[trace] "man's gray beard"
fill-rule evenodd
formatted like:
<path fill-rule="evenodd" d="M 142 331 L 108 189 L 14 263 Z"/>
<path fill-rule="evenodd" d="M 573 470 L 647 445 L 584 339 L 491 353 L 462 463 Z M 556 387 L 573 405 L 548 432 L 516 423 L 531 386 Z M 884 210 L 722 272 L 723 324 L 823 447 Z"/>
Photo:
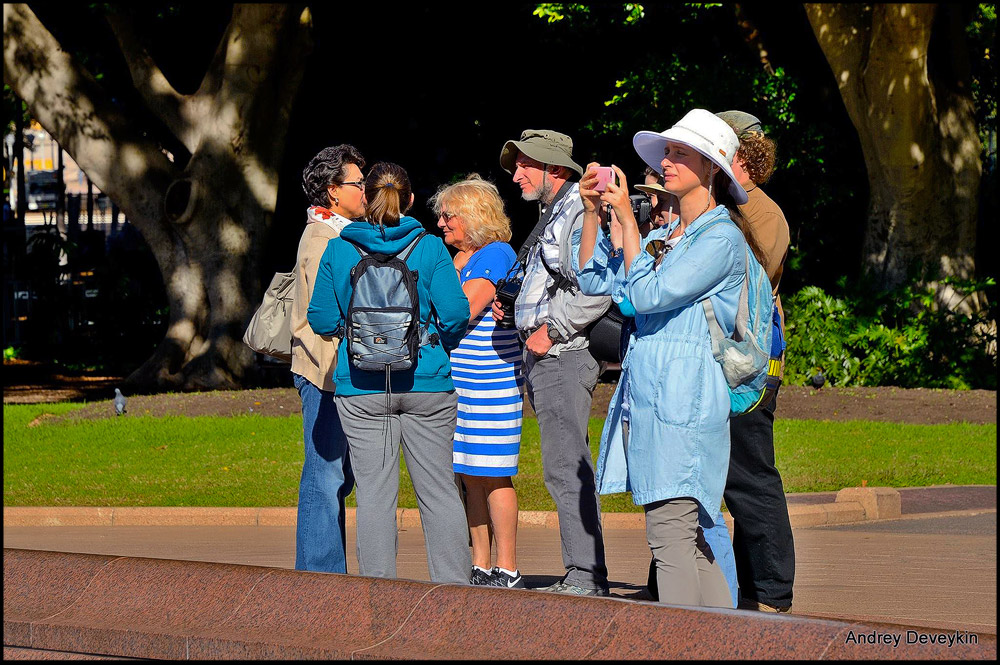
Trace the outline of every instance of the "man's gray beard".
<path fill-rule="evenodd" d="M 522 196 L 523 200 L 528 201 L 534 201 L 541 200 L 543 204 L 547 204 L 551 202 L 553 193 L 553 186 L 551 182 L 543 176 L 542 186 L 529 193 L 523 191 Z"/>

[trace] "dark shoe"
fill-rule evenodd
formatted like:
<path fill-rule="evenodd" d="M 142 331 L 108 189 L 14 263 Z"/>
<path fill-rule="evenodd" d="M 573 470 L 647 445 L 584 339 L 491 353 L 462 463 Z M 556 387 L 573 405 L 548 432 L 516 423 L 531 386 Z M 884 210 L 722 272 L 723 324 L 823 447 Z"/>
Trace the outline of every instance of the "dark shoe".
<path fill-rule="evenodd" d="M 790 606 L 786 607 L 777 607 L 747 599 L 741 599 L 737 609 L 765 612 L 768 613 L 788 613 L 790 610 Z"/>
<path fill-rule="evenodd" d="M 620 597 L 632 600 L 651 602 L 658 601 L 650 592 L 648 588 L 644 587 L 631 594 L 625 594 Z"/>
<path fill-rule="evenodd" d="M 515 571 L 515 575 L 511 576 L 497 567 L 493 567 L 488 584 L 489 586 L 513 589 L 524 589 L 525 585 L 519 571 Z"/>
<path fill-rule="evenodd" d="M 473 565 L 470 577 L 470 585 L 483 586 L 495 586 L 492 582 L 492 575 L 490 571 L 486 571 Z"/>

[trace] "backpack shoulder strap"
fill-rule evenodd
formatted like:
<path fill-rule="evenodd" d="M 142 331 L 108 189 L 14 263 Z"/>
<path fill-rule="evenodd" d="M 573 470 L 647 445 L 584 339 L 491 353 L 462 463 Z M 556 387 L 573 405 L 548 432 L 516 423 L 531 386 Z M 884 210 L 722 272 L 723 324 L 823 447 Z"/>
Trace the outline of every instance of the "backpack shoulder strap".
<path fill-rule="evenodd" d="M 693 234 L 688 242 L 688 245 L 692 243 L 706 231 L 715 226 L 727 222 L 733 223 L 727 218 L 718 217 L 718 218 L 711 220 L 701 227 Z"/>
<path fill-rule="evenodd" d="M 735 333 L 738 339 L 744 339 L 747 334 L 747 324 L 749 317 L 749 268 L 750 254 L 748 245 L 746 249 L 747 274 L 742 285 L 739 298 L 735 324 Z M 725 336 L 715 315 L 713 306 L 710 301 L 712 297 L 707 297 L 701 300 L 712 341 L 712 347 L 713 355 L 718 355 L 720 342 Z"/>
<path fill-rule="evenodd" d="M 340 237 L 354 247 L 355 249 L 360 255 L 363 258 L 368 255 L 368 254 L 361 245 L 354 241 L 341 235 Z"/>
<path fill-rule="evenodd" d="M 409 256 L 413 251 L 419 242 L 427 233 L 426 231 L 422 231 L 415 237 L 399 255 L 400 259 L 405 263 Z"/>

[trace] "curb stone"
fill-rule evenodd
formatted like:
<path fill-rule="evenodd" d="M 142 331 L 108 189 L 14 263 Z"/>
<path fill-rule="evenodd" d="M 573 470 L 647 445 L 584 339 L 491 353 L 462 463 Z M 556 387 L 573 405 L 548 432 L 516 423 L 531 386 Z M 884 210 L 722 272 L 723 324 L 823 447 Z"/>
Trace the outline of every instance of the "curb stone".
<path fill-rule="evenodd" d="M 3 525 L 13 527 L 68 526 L 295 526 L 297 511 L 294 507 L 10 507 L 3 508 Z M 884 487 L 856 487 L 839 490 L 834 503 L 787 506 L 792 528 L 851 523 L 880 519 L 900 518 L 900 494 L 896 489 Z M 602 515 L 603 529 L 645 529 L 645 513 L 606 513 Z M 558 528 L 558 514 L 553 511 L 519 511 L 518 528 Z M 400 529 L 421 527 L 419 511 L 412 508 L 397 509 L 397 524 Z M 356 526 L 356 508 L 346 508 L 346 526 Z M 723 514 L 731 530 L 734 522 L 728 513 Z"/>

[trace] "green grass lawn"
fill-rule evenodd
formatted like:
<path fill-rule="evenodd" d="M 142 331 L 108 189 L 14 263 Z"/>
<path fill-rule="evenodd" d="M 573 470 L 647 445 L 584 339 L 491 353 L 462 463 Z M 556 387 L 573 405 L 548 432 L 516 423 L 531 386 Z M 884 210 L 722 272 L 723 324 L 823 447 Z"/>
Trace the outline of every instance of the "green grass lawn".
<path fill-rule="evenodd" d="M 81 406 L 75 404 L 3 405 L 4 506 L 295 506 L 303 456 L 301 418 L 248 415 L 233 417 L 125 417 L 116 419 L 54 422 L 46 414 L 60 415 Z M 996 425 L 911 425 L 871 422 L 778 421 L 775 428 L 776 458 L 788 492 L 833 490 L 867 481 L 867 485 L 904 487 L 937 484 L 996 484 Z M 521 510 L 555 510 L 543 483 L 537 422 L 525 419 L 519 473 L 515 478 Z M 601 497 L 605 512 L 639 511 L 627 493 Z M 413 491 L 404 467 L 400 485 L 400 507 L 416 507 Z M 603 419 L 590 420 L 591 445 L 595 458 Z"/>

